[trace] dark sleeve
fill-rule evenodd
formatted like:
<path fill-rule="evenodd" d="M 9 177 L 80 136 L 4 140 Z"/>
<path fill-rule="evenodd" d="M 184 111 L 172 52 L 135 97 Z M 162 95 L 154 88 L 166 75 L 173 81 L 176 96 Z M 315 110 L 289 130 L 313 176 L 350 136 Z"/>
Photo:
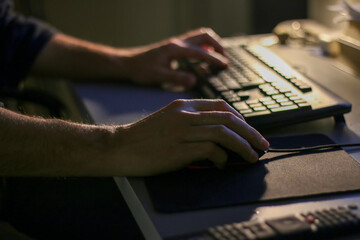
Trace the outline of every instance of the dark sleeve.
<path fill-rule="evenodd" d="M 45 24 L 37 20 L 30 18 L 26 18 L 12 11 L 12 3 L 7 0 L 0 0 L 0 87 L 13 87 L 17 85 L 19 81 L 25 77 L 29 71 L 33 62 L 41 50 L 51 38 L 55 34 L 56 30 Z"/>

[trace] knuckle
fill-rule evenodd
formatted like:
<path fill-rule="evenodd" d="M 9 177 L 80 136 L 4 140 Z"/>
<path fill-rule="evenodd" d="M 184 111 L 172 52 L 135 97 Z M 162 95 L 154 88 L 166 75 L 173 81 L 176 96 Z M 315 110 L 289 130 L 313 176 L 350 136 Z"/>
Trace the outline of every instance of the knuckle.
<path fill-rule="evenodd" d="M 223 99 L 217 99 L 216 102 L 217 103 L 222 106 L 227 106 L 228 105 L 226 101 Z"/>
<path fill-rule="evenodd" d="M 218 125 L 213 128 L 215 128 L 215 132 L 218 136 L 222 136 L 227 134 L 228 133 L 228 129 L 223 125 Z"/>
<path fill-rule="evenodd" d="M 212 31 L 210 28 L 206 27 L 201 27 L 199 30 L 199 32 L 203 33 L 207 33 L 206 34 L 211 31 Z"/>
<path fill-rule="evenodd" d="M 171 51 L 174 50 L 178 49 L 180 46 L 179 41 L 176 39 L 170 39 L 166 45 L 164 46 L 166 49 Z"/>
<path fill-rule="evenodd" d="M 214 106 L 219 108 L 224 109 L 228 108 L 228 105 L 225 100 L 221 99 L 217 99 L 213 100 L 210 100 L 213 102 L 211 103 L 215 105 Z"/>
<path fill-rule="evenodd" d="M 233 113 L 229 112 L 225 112 L 223 115 L 223 119 L 224 119 L 226 123 L 231 123 L 236 121 L 236 117 Z"/>
<path fill-rule="evenodd" d="M 250 137 L 250 138 L 255 140 L 258 139 L 259 134 L 258 133 L 254 128 L 249 125 L 247 125 L 249 130 L 248 129 Z"/>
<path fill-rule="evenodd" d="M 172 107 L 176 109 L 180 109 L 184 107 L 186 103 L 186 100 L 182 99 L 176 99 L 178 100 L 174 100 L 171 104 Z"/>
<path fill-rule="evenodd" d="M 188 112 L 184 111 L 181 110 L 181 111 L 176 112 L 175 117 L 182 122 L 183 122 L 190 117 Z"/>
<path fill-rule="evenodd" d="M 218 147 L 215 143 L 209 142 L 211 143 L 206 144 L 204 148 L 204 151 L 206 155 L 206 157 L 208 157 L 212 155 L 217 151 Z"/>

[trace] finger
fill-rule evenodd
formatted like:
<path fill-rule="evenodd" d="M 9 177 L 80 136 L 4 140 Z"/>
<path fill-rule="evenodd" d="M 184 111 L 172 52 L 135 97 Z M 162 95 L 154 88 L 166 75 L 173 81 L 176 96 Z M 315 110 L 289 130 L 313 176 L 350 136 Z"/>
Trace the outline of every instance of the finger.
<path fill-rule="evenodd" d="M 188 158 L 188 162 L 187 163 L 188 165 L 193 162 L 203 160 L 209 160 L 214 163 L 215 166 L 220 169 L 224 167 L 227 161 L 228 157 L 226 151 L 216 144 L 212 142 L 197 142 L 195 143 L 184 143 L 182 149 L 188 154 L 190 154 Z"/>
<path fill-rule="evenodd" d="M 245 121 L 244 117 L 237 111 L 233 108 L 226 102 L 224 100 L 218 99 L 212 99 L 214 100 L 209 99 L 205 100 L 201 99 L 196 99 L 189 101 L 185 101 L 186 107 L 183 109 L 191 111 L 193 110 L 198 111 L 213 111 L 230 112 L 242 120 Z"/>
<path fill-rule="evenodd" d="M 213 142 L 219 145 L 240 155 L 244 160 L 252 163 L 256 162 L 259 158 L 258 154 L 256 152 L 247 140 L 242 137 L 227 127 L 223 125 L 208 125 L 204 126 L 194 126 L 188 131 L 183 136 L 187 136 L 183 139 L 188 142 Z"/>
<path fill-rule="evenodd" d="M 217 52 L 223 55 L 224 55 L 224 49 L 221 43 L 221 39 L 212 29 L 208 28 L 201 28 L 201 29 L 190 32 L 184 40 L 192 44 L 194 44 L 198 46 L 207 45 L 211 46 Z"/>
<path fill-rule="evenodd" d="M 229 112 L 199 112 L 195 113 L 188 113 L 193 115 L 191 119 L 191 124 L 196 125 L 223 125 L 227 127 L 243 138 L 248 142 L 255 148 L 260 150 L 264 150 L 268 149 L 269 145 L 268 141 L 255 129 L 237 117 L 233 114 Z"/>
<path fill-rule="evenodd" d="M 208 63 L 217 65 L 221 67 L 227 67 L 229 63 L 228 62 L 227 58 L 226 58 L 222 55 L 216 52 L 209 52 L 200 47 L 197 47 L 193 45 L 187 44 L 185 42 L 177 41 L 174 40 L 173 43 L 168 45 L 169 50 L 171 58 L 180 59 L 185 58 L 205 61 Z"/>
<path fill-rule="evenodd" d="M 196 82 L 196 78 L 195 75 L 191 74 L 192 73 L 177 70 L 173 70 L 163 69 L 159 71 L 159 76 L 158 78 L 159 82 L 164 83 L 170 83 L 183 86 L 190 87 L 194 86 Z"/>

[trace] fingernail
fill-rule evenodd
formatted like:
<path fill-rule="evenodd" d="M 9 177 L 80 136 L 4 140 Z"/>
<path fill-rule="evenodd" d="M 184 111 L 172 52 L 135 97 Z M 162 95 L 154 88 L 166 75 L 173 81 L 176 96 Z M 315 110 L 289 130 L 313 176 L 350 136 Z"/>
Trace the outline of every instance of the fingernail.
<path fill-rule="evenodd" d="M 264 146 L 264 150 L 267 150 L 269 148 L 270 144 L 265 138 L 262 138 L 262 145 Z"/>
<path fill-rule="evenodd" d="M 225 57 L 222 58 L 222 59 L 224 66 L 228 67 L 230 63 L 228 59 Z"/>
<path fill-rule="evenodd" d="M 194 75 L 190 74 L 188 78 L 188 82 L 189 86 L 194 86 L 196 82 L 196 77 Z"/>
<path fill-rule="evenodd" d="M 259 159 L 259 157 L 257 153 L 253 153 L 251 157 L 250 163 L 256 163 Z"/>
<path fill-rule="evenodd" d="M 218 168 L 220 170 L 226 169 L 225 168 L 225 164 L 220 164 L 222 165 L 217 164 L 215 165 L 217 169 Z"/>

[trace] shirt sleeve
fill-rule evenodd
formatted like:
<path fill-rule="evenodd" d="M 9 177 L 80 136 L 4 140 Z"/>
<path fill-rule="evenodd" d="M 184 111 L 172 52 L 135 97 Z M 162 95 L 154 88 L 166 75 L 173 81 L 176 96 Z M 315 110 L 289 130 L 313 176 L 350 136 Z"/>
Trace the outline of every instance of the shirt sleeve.
<path fill-rule="evenodd" d="M 34 60 L 41 50 L 52 37 L 56 33 L 55 29 L 33 18 L 26 18 L 12 11 L 12 3 L 7 0 L 0 0 L 0 87 L 15 87 L 28 73 Z"/>

